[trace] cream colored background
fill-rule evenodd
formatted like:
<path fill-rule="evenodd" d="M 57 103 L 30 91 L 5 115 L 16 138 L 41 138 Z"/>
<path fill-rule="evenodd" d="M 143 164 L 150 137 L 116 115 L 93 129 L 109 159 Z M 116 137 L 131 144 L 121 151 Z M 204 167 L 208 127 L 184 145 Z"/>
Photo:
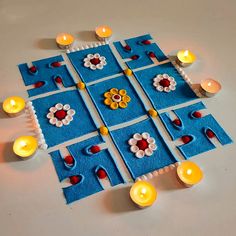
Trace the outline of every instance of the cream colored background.
<path fill-rule="evenodd" d="M 187 189 L 180 189 L 174 178 L 174 173 L 156 178 L 152 182 L 157 186 L 159 193 L 159 199 L 153 207 L 142 211 L 135 209 L 128 199 L 128 188 L 124 186 L 97 194 L 68 206 L 64 202 L 60 185 L 50 159 L 46 152 L 40 151 L 35 159 L 26 162 L 18 161 L 11 153 L 12 142 L 18 135 L 30 134 L 29 125 L 24 116 L 18 118 L 8 119 L 1 111 L 0 116 L 0 230 L 1 236 L 74 235 L 114 235 L 188 235 L 235 235 L 236 211 L 235 201 L 236 197 L 235 144 L 231 145 L 200 155 L 193 159 L 201 166 L 205 174 L 204 180 L 197 188 Z M 167 54 L 173 54 L 177 49 L 188 48 L 197 54 L 198 60 L 192 67 L 185 70 L 193 81 L 197 83 L 203 78 L 214 77 L 222 83 L 223 90 L 217 97 L 205 100 L 207 107 L 235 141 L 236 134 L 235 117 L 236 113 L 235 54 L 235 42 L 236 2 L 232 0 L 219 1 L 203 0 L 154 1 L 150 0 L 140 1 L 107 1 L 103 0 L 91 1 L 72 1 L 0 0 L 0 50 L 1 54 L 0 73 L 0 101 L 11 95 L 19 95 L 27 97 L 17 66 L 18 64 L 56 55 L 61 51 L 55 47 L 54 39 L 57 33 L 65 31 L 74 34 L 78 40 L 79 45 L 95 40 L 88 31 L 93 30 L 96 26 L 104 23 L 110 25 L 114 31 L 114 40 L 135 36 L 149 32 Z"/>

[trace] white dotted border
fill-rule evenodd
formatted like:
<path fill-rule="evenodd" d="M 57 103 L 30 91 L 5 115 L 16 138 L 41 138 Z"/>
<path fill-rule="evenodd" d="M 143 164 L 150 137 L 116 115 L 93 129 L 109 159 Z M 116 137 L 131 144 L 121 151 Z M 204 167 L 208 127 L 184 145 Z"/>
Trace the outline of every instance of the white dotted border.
<path fill-rule="evenodd" d="M 180 165 L 180 162 L 177 162 L 168 166 L 166 166 L 158 170 L 156 170 L 154 171 L 141 176 L 135 179 L 135 182 L 143 180 L 153 179 L 152 178 L 157 176 L 160 175 L 161 175 L 170 171 L 174 169 Z"/>
<path fill-rule="evenodd" d="M 46 150 L 48 147 L 48 145 L 47 145 L 43 134 L 38 121 L 37 115 L 35 114 L 36 112 L 31 101 L 28 101 L 26 105 L 26 111 L 29 115 L 30 116 L 30 120 L 34 122 L 33 123 L 32 125 L 34 129 L 33 130 L 35 133 L 38 140 L 38 144 L 41 149 Z"/>
<path fill-rule="evenodd" d="M 171 60 L 170 61 L 173 65 L 183 78 L 189 85 L 192 89 L 192 84 L 193 84 L 191 80 L 181 67 L 175 62 L 177 61 Z M 205 97 L 202 95 L 198 89 L 195 89 L 193 90 L 196 95 L 200 98 L 201 98 Z"/>
<path fill-rule="evenodd" d="M 87 45 L 89 44 L 87 44 L 83 46 L 73 47 L 69 49 L 66 50 L 66 53 L 69 53 L 83 50 L 91 48 L 93 48 L 101 46 L 102 46 L 110 43 L 107 42 L 96 42 L 98 43 L 94 43 Z"/>

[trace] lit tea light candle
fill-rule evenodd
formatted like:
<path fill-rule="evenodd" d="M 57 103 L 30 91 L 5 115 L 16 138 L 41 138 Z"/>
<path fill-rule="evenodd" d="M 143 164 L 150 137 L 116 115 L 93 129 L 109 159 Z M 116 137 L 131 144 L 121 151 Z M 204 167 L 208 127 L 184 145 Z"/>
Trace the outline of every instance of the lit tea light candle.
<path fill-rule="evenodd" d="M 3 108 L 4 112 L 10 116 L 10 117 L 14 117 L 19 115 L 24 111 L 25 107 L 25 100 L 23 98 L 16 96 L 12 97 L 10 97 L 5 100 L 4 100 L 3 104 Z"/>
<path fill-rule="evenodd" d="M 112 35 L 112 29 L 110 27 L 106 26 L 100 26 L 95 29 L 96 36 L 98 40 L 108 42 Z"/>
<path fill-rule="evenodd" d="M 190 65 L 196 60 L 196 56 L 191 52 L 188 50 L 182 50 L 178 52 L 177 55 L 177 61 L 176 59 L 177 64 L 183 67 L 186 67 Z"/>
<path fill-rule="evenodd" d="M 37 139 L 32 136 L 22 136 L 18 138 L 14 141 L 13 148 L 13 152 L 19 157 L 24 160 L 31 158 L 35 153 L 38 147 Z"/>
<path fill-rule="evenodd" d="M 57 46 L 62 49 L 67 49 L 71 47 L 74 41 L 74 37 L 72 35 L 65 33 L 59 33 L 61 34 L 57 35 L 56 40 Z"/>
<path fill-rule="evenodd" d="M 138 181 L 131 187 L 130 192 L 130 196 L 132 200 L 138 207 L 143 208 L 150 206 L 154 203 L 157 197 L 157 192 L 154 186 L 149 183 L 150 182 L 142 181 Z"/>
<path fill-rule="evenodd" d="M 177 168 L 177 174 L 178 178 L 182 184 L 187 187 L 190 187 L 200 182 L 203 177 L 203 173 L 199 166 L 194 163 L 190 161 L 183 161 Z"/>
<path fill-rule="evenodd" d="M 211 97 L 218 93 L 221 89 L 221 85 L 218 81 L 211 79 L 206 79 L 202 81 L 201 80 L 200 89 L 201 87 L 201 92 L 204 96 Z"/>

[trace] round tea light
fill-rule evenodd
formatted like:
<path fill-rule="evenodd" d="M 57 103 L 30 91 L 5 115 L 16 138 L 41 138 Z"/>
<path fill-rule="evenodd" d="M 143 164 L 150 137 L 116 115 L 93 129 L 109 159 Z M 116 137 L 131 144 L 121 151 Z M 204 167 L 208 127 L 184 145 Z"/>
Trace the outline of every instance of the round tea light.
<path fill-rule="evenodd" d="M 182 50 L 178 52 L 177 55 L 177 61 L 176 59 L 177 64 L 183 67 L 186 67 L 192 64 L 196 59 L 196 57 L 191 51 L 187 50 Z"/>
<path fill-rule="evenodd" d="M 211 97 L 218 93 L 221 89 L 221 84 L 217 81 L 213 79 L 204 79 L 206 80 L 202 80 L 200 85 L 201 91 L 202 94 L 208 97 Z"/>
<path fill-rule="evenodd" d="M 130 196 L 132 200 L 138 207 L 143 208 L 150 206 L 154 203 L 157 197 L 157 192 L 154 186 L 149 183 L 150 182 L 142 181 L 138 181 L 131 187 L 130 192 Z"/>
<path fill-rule="evenodd" d="M 198 183 L 202 180 L 203 176 L 203 172 L 202 171 L 197 164 L 194 163 L 190 161 L 183 161 L 177 168 L 177 174 L 178 178 L 183 185 L 187 187 L 190 187 Z"/>
<path fill-rule="evenodd" d="M 74 41 L 74 37 L 70 34 L 66 33 L 61 33 L 57 35 L 56 40 L 57 46 L 62 49 L 66 49 L 70 48 Z"/>
<path fill-rule="evenodd" d="M 19 115 L 24 111 L 25 107 L 25 100 L 21 97 L 15 96 L 11 96 L 13 97 L 8 97 L 8 98 L 4 100 L 3 104 L 3 108 L 4 112 L 10 116 L 10 117 L 14 117 Z"/>
<path fill-rule="evenodd" d="M 98 40 L 108 42 L 112 35 L 112 29 L 110 27 L 106 26 L 102 25 L 104 26 L 100 26 L 95 29 L 95 33 Z"/>
<path fill-rule="evenodd" d="M 37 139 L 32 136 L 22 136 L 18 138 L 14 141 L 13 148 L 13 152 L 19 157 L 24 160 L 28 159 L 34 155 L 38 147 Z"/>

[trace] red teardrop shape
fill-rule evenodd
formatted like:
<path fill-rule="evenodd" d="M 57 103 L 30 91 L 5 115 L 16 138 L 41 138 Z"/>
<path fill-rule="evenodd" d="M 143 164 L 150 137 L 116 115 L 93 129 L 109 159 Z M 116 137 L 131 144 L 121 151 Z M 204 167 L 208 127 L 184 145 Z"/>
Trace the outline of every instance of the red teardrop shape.
<path fill-rule="evenodd" d="M 59 76 L 58 75 L 55 79 L 56 82 L 58 83 L 62 83 L 62 78 Z"/>
<path fill-rule="evenodd" d="M 208 138 L 211 138 L 215 137 L 215 134 L 212 130 L 208 129 L 206 130 L 206 134 Z"/>
<path fill-rule="evenodd" d="M 124 46 L 124 49 L 128 51 L 131 51 L 131 47 L 129 45 L 125 45 L 127 46 Z"/>
<path fill-rule="evenodd" d="M 93 154 L 97 153 L 101 151 L 100 147 L 96 145 L 95 145 L 91 147 L 90 150 Z"/>
<path fill-rule="evenodd" d="M 192 137 L 187 135 L 183 136 L 181 138 L 184 144 L 185 144 L 189 143 L 192 139 Z"/>
<path fill-rule="evenodd" d="M 35 88 L 39 88 L 43 86 L 45 83 L 46 82 L 40 81 L 39 81 L 35 83 L 34 86 Z"/>
<path fill-rule="evenodd" d="M 29 71 L 32 73 L 36 73 L 37 71 L 37 70 L 36 66 L 33 66 L 29 68 Z"/>
<path fill-rule="evenodd" d="M 101 179 L 103 179 L 107 177 L 107 174 L 105 170 L 100 168 L 97 172 L 97 176 Z"/>
<path fill-rule="evenodd" d="M 136 60 L 140 57 L 138 55 L 134 55 L 130 58 L 133 60 Z"/>
<path fill-rule="evenodd" d="M 151 58 L 155 58 L 156 56 L 153 52 L 149 52 L 149 54 L 148 54 Z"/>
<path fill-rule="evenodd" d="M 55 62 L 51 63 L 51 66 L 54 67 L 60 67 L 61 65 L 61 63 L 59 62 Z"/>
<path fill-rule="evenodd" d="M 193 114 L 194 117 L 197 118 L 201 118 L 202 116 L 202 115 L 199 111 L 195 111 Z"/>
<path fill-rule="evenodd" d="M 142 43 L 142 44 L 147 45 L 151 44 L 151 41 L 147 40 L 143 40 Z"/>
<path fill-rule="evenodd" d="M 72 156 L 70 155 L 66 156 L 64 159 L 65 163 L 70 165 L 74 164 L 74 160 Z"/>
<path fill-rule="evenodd" d="M 73 186 L 74 185 L 80 182 L 81 180 L 82 179 L 78 176 L 71 176 L 70 178 L 69 176 L 70 182 Z"/>
<path fill-rule="evenodd" d="M 173 123 L 178 126 L 181 126 L 181 122 L 180 119 L 176 119 L 172 121 L 174 122 Z"/>

